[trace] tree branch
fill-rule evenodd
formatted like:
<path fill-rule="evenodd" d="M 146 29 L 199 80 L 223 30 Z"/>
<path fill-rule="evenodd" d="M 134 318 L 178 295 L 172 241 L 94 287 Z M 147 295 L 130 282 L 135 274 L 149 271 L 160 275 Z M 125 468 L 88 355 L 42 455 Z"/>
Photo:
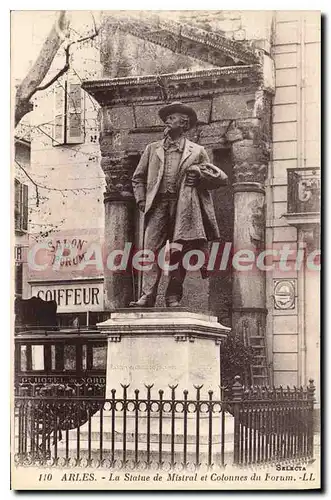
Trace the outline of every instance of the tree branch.
<path fill-rule="evenodd" d="M 100 187 L 100 185 L 94 186 L 95 187 L 67 188 L 61 188 L 49 187 L 42 184 L 36 182 L 21 164 L 15 159 L 15 162 L 18 166 L 20 168 L 35 187 L 36 191 L 36 207 L 39 207 L 40 197 L 39 193 L 39 189 L 44 189 L 48 191 L 55 191 L 60 192 L 63 194 L 65 192 L 70 192 L 74 194 L 81 192 L 85 194 L 86 194 L 86 191 L 90 191 L 101 188 Z"/>
<path fill-rule="evenodd" d="M 45 90 L 49 87 L 64 74 L 67 72 L 70 66 L 70 50 L 72 45 L 83 42 L 87 40 L 91 40 L 98 36 L 99 30 L 96 26 L 95 20 L 92 14 L 94 29 L 94 33 L 80 38 L 69 43 L 65 49 L 65 61 L 64 65 L 55 76 L 50 79 L 46 84 L 40 85 L 46 76 L 57 53 L 69 32 L 69 22 L 66 16 L 66 11 L 61 11 L 58 19 L 52 28 L 42 47 L 38 57 L 27 75 L 19 86 L 16 93 L 15 114 L 15 127 L 25 115 L 33 109 L 32 103 L 29 101 L 37 91 Z"/>
<path fill-rule="evenodd" d="M 39 192 L 38 188 L 40 187 L 32 178 L 30 175 L 22 165 L 15 159 L 15 162 L 24 173 L 26 176 L 32 183 L 35 187 L 36 193 L 36 207 L 39 207 L 40 198 L 39 196 Z"/>
<path fill-rule="evenodd" d="M 65 49 L 65 63 L 63 67 L 50 81 L 43 85 L 36 88 L 33 92 L 29 97 L 29 99 L 38 91 L 44 90 L 48 88 L 65 73 L 69 69 L 70 65 L 70 49 L 72 45 L 93 39 L 98 35 L 98 31 L 95 27 L 95 33 L 79 39 L 68 44 L 68 45 Z"/>
<path fill-rule="evenodd" d="M 31 104 L 29 101 L 34 92 L 34 89 L 42 82 L 50 68 L 54 58 L 68 33 L 68 29 L 69 25 L 66 14 L 66 11 L 61 11 L 49 34 L 45 40 L 39 53 L 38 57 L 26 76 L 18 87 L 16 94 L 15 117 L 15 127 L 25 114 L 31 110 Z"/>

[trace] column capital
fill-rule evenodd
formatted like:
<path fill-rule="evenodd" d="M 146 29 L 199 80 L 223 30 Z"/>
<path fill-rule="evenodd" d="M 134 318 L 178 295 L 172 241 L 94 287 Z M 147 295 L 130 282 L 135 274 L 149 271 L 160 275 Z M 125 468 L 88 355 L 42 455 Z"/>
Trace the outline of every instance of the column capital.
<path fill-rule="evenodd" d="M 134 200 L 131 181 L 133 172 L 133 166 L 129 156 L 123 153 L 115 155 L 103 156 L 101 160 L 101 166 L 105 174 L 106 184 L 106 190 L 104 194 L 104 202 L 115 201 L 130 202 Z"/>
<path fill-rule="evenodd" d="M 232 143 L 232 153 L 234 166 L 233 170 L 236 183 L 243 183 L 250 185 L 253 183 L 259 183 L 262 187 L 267 176 L 267 170 L 269 158 L 269 152 L 266 143 L 262 141 L 258 141 L 254 138 L 246 139 L 242 139 Z"/>

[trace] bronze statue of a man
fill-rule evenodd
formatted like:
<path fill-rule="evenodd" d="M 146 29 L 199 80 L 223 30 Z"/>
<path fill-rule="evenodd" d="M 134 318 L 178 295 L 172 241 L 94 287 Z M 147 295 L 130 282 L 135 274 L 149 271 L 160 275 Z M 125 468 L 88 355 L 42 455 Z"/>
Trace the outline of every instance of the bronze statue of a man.
<path fill-rule="evenodd" d="M 197 123 L 197 113 L 189 106 L 177 101 L 160 109 L 159 115 L 166 125 L 163 140 L 151 143 L 146 148 L 134 173 L 132 181 L 134 194 L 138 207 L 144 214 L 144 249 L 153 251 L 156 256 L 168 241 L 175 244 L 170 252 L 170 268 L 168 284 L 165 295 L 166 307 L 178 306 L 182 297 L 186 269 L 183 263 L 183 257 L 187 251 L 194 249 L 206 250 L 207 242 L 219 239 L 219 230 L 216 219 L 210 190 L 215 189 L 227 183 L 227 176 L 223 171 L 211 163 L 204 148 L 192 142 L 185 137 L 185 133 Z M 142 281 L 142 295 L 137 302 L 132 302 L 129 306 L 144 307 L 154 307 L 156 299 L 158 286 L 162 272 L 160 266 L 154 265 L 151 271 L 143 272 Z M 204 278 L 205 267 L 201 272 Z"/>

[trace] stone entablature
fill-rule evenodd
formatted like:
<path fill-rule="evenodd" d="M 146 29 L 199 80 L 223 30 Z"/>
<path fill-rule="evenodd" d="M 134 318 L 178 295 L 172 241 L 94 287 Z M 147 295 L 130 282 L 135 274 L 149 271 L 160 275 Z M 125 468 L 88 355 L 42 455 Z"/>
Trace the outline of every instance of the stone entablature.
<path fill-rule="evenodd" d="M 259 64 L 240 66 L 232 66 L 177 73 L 163 74 L 159 76 L 155 75 L 137 77 L 107 78 L 83 82 L 83 88 L 93 96 L 102 106 L 132 103 L 136 102 L 165 101 L 184 97 L 203 98 L 212 95 L 228 93 L 241 93 L 249 90 L 262 88 L 263 82 L 263 67 Z"/>
<path fill-rule="evenodd" d="M 134 162 L 124 161 L 122 157 L 141 154 L 148 142 L 160 140 L 163 135 L 163 123 L 157 114 L 166 101 L 181 100 L 195 108 L 198 116 L 198 123 L 196 128 L 190 132 L 189 138 L 208 148 L 232 148 L 234 159 L 234 172 L 236 182 L 254 181 L 263 183 L 266 175 L 270 149 L 269 143 L 270 131 L 269 125 L 264 116 L 265 106 L 269 107 L 270 95 L 263 92 L 263 67 L 257 64 L 248 66 L 234 66 L 158 76 L 127 77 L 83 82 L 83 86 L 102 106 L 102 127 L 100 144 L 102 156 L 102 167 L 106 173 L 108 186 L 123 184 L 123 175 L 125 185 L 129 187 L 130 164 L 134 170 Z M 116 181 L 116 175 L 122 178 Z"/>

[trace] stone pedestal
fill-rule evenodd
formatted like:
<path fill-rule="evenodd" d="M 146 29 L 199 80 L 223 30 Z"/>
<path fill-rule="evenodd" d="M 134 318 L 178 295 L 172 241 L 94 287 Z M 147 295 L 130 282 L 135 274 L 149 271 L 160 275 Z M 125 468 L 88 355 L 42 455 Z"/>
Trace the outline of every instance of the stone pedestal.
<path fill-rule="evenodd" d="M 212 413 L 213 426 L 214 432 L 210 435 L 210 422 L 205 401 L 220 400 L 220 344 L 225 338 L 230 329 L 219 324 L 216 317 L 205 314 L 192 313 L 182 309 L 173 310 L 161 308 L 155 309 L 123 309 L 111 314 L 110 319 L 97 325 L 101 331 L 108 334 L 106 398 L 110 401 L 105 405 L 104 416 L 112 407 L 116 409 L 113 419 L 104 424 L 115 430 L 115 456 L 122 456 L 124 440 L 127 457 L 133 457 L 136 445 L 144 456 L 147 452 L 147 441 L 151 460 L 157 460 L 160 456 L 160 443 L 162 439 L 162 453 L 165 460 L 171 461 L 171 456 L 183 459 L 183 434 L 187 440 L 187 460 L 192 461 L 195 456 L 198 442 L 201 459 L 206 460 L 209 440 L 212 439 L 215 447 L 220 445 L 220 413 L 216 411 Z M 199 415 L 199 431 L 197 431 L 197 408 Z M 186 399 L 188 407 L 185 413 L 183 403 Z M 162 419 L 162 432 L 159 426 Z M 231 429 L 231 423 L 226 427 Z"/>
<path fill-rule="evenodd" d="M 112 389 L 117 389 L 122 395 L 122 385 L 130 384 L 130 389 L 143 391 L 144 396 L 146 390 L 145 385 L 153 385 L 156 391 L 163 390 L 169 392 L 169 385 L 178 385 L 176 392 L 182 394 L 183 390 L 195 391 L 194 385 L 203 385 L 203 392 L 208 396 L 208 390 L 214 390 L 215 397 L 219 397 L 220 371 L 220 342 L 225 339 L 230 329 L 219 324 L 216 317 L 205 314 L 192 313 L 181 309 L 172 310 L 160 308 L 161 309 L 125 309 L 112 313 L 110 319 L 97 325 L 99 329 L 108 335 L 107 373 L 106 396 L 110 397 Z"/>

